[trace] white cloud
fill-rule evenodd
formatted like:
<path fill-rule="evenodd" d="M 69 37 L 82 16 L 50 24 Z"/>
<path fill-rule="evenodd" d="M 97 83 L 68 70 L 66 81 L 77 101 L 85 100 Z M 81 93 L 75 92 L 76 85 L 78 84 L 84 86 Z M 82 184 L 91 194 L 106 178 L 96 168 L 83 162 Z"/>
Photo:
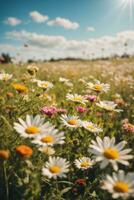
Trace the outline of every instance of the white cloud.
<path fill-rule="evenodd" d="M 28 41 L 29 44 L 33 46 L 46 48 L 57 48 L 57 46 L 60 47 L 58 46 L 63 46 L 65 44 L 66 40 L 63 36 L 51 36 L 40 34 L 39 34 L 32 32 L 28 32 L 24 30 L 20 31 L 16 31 L 8 32 L 6 33 L 6 37 L 9 39 L 13 39 L 17 40 Z"/>
<path fill-rule="evenodd" d="M 4 22 L 4 23 L 9 25 L 14 26 L 21 24 L 23 22 L 19 19 L 14 17 L 8 17 Z"/>
<path fill-rule="evenodd" d="M 134 31 L 127 31 L 119 33 L 114 36 L 104 36 L 99 38 L 84 40 L 69 40 L 62 36 L 50 36 L 42 34 L 39 34 L 23 30 L 21 31 L 14 31 L 6 33 L 6 38 L 9 39 L 16 40 L 20 40 L 22 44 L 26 43 L 28 44 L 28 48 L 24 48 L 23 45 L 19 47 L 2 46 L 0 46 L 0 51 L 5 51 L 7 48 L 7 52 L 11 53 L 9 54 L 14 54 L 18 52 L 20 52 L 20 56 L 22 59 L 33 58 L 33 57 L 45 59 L 56 58 L 63 58 L 67 57 L 82 58 L 87 59 L 94 58 L 109 57 L 115 55 L 122 55 L 126 52 L 131 55 L 134 55 Z M 124 45 L 127 44 L 127 47 Z"/>
<path fill-rule="evenodd" d="M 95 28 L 93 27 L 87 27 L 87 31 L 90 32 L 94 32 L 95 30 Z"/>
<path fill-rule="evenodd" d="M 46 22 L 49 18 L 47 15 L 43 15 L 37 11 L 33 11 L 29 13 L 30 16 L 33 21 L 37 23 L 42 23 Z"/>
<path fill-rule="evenodd" d="M 58 17 L 55 19 L 50 21 L 49 20 L 47 24 L 50 26 L 61 26 L 65 28 L 66 29 L 71 29 L 75 30 L 75 29 L 79 28 L 79 24 L 77 22 L 73 22 L 68 19 L 63 18 L 59 17 Z"/>

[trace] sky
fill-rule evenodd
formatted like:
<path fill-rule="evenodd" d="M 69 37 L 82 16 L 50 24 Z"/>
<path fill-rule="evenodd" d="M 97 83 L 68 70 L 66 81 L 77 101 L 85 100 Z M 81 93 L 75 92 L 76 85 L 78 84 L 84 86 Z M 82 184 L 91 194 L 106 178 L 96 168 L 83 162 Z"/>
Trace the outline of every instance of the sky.
<path fill-rule="evenodd" d="M 66 57 L 91 58 L 110 56 L 116 54 L 122 55 L 126 51 L 130 54 L 134 54 L 134 4 L 134 0 L 18 0 L 0 0 L 1 9 L 0 14 L 0 52 L 6 52 L 18 59 L 23 59 L 25 60 L 30 58 L 39 59 L 62 58 Z M 127 43 L 127 46 L 123 45 Z"/>

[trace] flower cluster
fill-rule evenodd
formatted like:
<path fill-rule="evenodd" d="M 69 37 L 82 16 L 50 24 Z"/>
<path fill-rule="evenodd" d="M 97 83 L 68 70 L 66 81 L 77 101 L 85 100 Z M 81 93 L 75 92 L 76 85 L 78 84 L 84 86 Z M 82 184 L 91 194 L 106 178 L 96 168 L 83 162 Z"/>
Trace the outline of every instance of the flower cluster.
<path fill-rule="evenodd" d="M 133 87 L 133 80 L 131 76 L 125 78 L 125 74 L 129 74 L 129 70 L 119 74 L 114 67 L 111 74 L 107 68 L 100 67 L 102 71 L 100 78 L 101 81 L 97 80 L 92 74 L 81 73 L 81 68 L 79 68 L 79 73 L 73 68 L 62 69 L 61 72 L 55 70 L 55 66 L 53 69 L 40 69 L 34 64 L 30 64 L 25 68 L 27 77 L 16 78 L 12 75 L 4 72 L 0 73 L 0 78 L 1 90 L 5 93 L 0 97 L 1 113 L 0 117 L 1 121 L 1 129 L 5 126 L 5 131 L 1 130 L 1 138 L 0 161 L 2 168 L 1 173 L 4 173 L 0 177 L 5 178 L 1 181 L 8 186 L 7 192 L 11 190 L 10 185 L 12 181 L 11 175 L 6 173 L 12 172 L 16 180 L 14 187 L 21 188 L 25 195 L 34 194 L 35 187 L 40 188 L 36 199 L 74 199 L 103 199 L 103 189 L 105 199 L 109 199 L 105 191 L 109 192 L 112 198 L 134 198 L 134 172 L 130 172 L 133 168 L 133 134 L 124 134 L 127 133 L 134 133 L 134 126 L 131 122 L 133 118 L 127 109 L 131 106 L 121 91 L 117 95 L 113 89 L 112 80 L 113 74 L 116 74 L 114 78 L 115 86 L 119 84 L 119 79 L 124 86 L 129 81 L 129 87 Z M 42 71 L 41 78 L 45 73 L 44 80 L 40 80 L 37 76 Z M 105 83 L 106 79 L 106 72 L 108 76 L 110 84 Z M 47 194 L 53 189 L 52 196 Z M 65 74 L 66 79 L 60 74 Z M 99 70 L 99 64 L 95 68 Z M 122 121 L 124 114 L 126 119 Z M 3 85 L 7 85 L 5 90 Z M 28 190 L 24 191 L 26 187 Z"/>

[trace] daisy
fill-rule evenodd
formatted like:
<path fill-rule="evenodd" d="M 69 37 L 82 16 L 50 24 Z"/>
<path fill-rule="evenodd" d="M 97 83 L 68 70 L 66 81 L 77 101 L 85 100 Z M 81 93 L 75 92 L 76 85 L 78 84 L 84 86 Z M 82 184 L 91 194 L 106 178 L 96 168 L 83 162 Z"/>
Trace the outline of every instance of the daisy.
<path fill-rule="evenodd" d="M 45 147 L 40 147 L 39 150 L 40 151 L 45 154 L 50 156 L 51 155 L 55 154 L 55 152 L 54 148 L 47 146 Z"/>
<path fill-rule="evenodd" d="M 62 115 L 60 119 L 61 119 L 65 126 L 72 128 L 76 128 L 81 127 L 82 123 L 80 119 L 79 120 L 78 116 L 72 116 Z"/>
<path fill-rule="evenodd" d="M 61 77 L 59 78 L 59 82 L 64 83 L 69 82 L 71 80 Z"/>
<path fill-rule="evenodd" d="M 98 133 L 104 131 L 102 129 L 95 124 L 91 122 L 85 121 L 83 121 L 82 124 L 83 127 L 87 130 L 93 133 Z"/>
<path fill-rule="evenodd" d="M 90 148 L 92 149 L 88 150 L 93 153 L 95 158 L 96 162 L 101 162 L 100 168 L 105 168 L 109 163 L 113 166 L 114 170 L 117 170 L 118 168 L 118 164 L 116 163 L 120 163 L 127 166 L 130 164 L 128 163 L 130 162 L 126 161 L 133 158 L 133 156 L 127 153 L 131 152 L 131 149 L 124 149 L 124 145 L 125 146 L 127 142 L 125 141 L 123 141 L 117 144 L 115 144 L 115 138 L 110 139 L 110 137 L 104 137 L 103 141 L 100 137 L 97 137 L 95 142 L 93 139 L 91 142 Z"/>
<path fill-rule="evenodd" d="M 108 175 L 107 175 L 105 180 L 102 182 L 103 186 L 102 184 L 102 189 L 106 190 L 110 193 L 111 193 L 113 198 L 115 199 L 116 198 L 122 197 L 124 199 L 128 198 L 130 196 L 134 197 L 134 173 L 129 173 L 125 174 L 125 172 L 121 170 L 119 170 L 118 173 L 113 172 L 112 176 Z"/>
<path fill-rule="evenodd" d="M 19 123 L 14 122 L 14 128 L 22 137 L 29 138 L 34 138 L 37 134 L 41 134 L 45 131 L 53 127 L 53 126 L 49 124 L 49 122 L 44 123 L 44 119 L 43 119 L 38 115 L 37 114 L 34 118 L 32 115 L 27 115 L 26 117 L 26 121 L 25 121 L 20 118 L 18 119 Z"/>
<path fill-rule="evenodd" d="M 36 83 L 40 82 L 41 80 L 34 78 L 30 80 L 31 82 Z"/>
<path fill-rule="evenodd" d="M 76 159 L 74 163 L 77 168 L 80 169 L 86 170 L 85 169 L 91 168 L 94 162 L 88 157 L 81 157 L 83 158 Z"/>
<path fill-rule="evenodd" d="M 69 170 L 69 162 L 65 159 L 58 157 L 49 157 L 49 161 L 47 162 L 46 163 L 44 168 L 43 166 L 42 173 L 43 175 L 49 177 L 47 178 L 52 178 L 57 179 L 57 177 L 66 177 L 66 176 L 65 172 L 66 174 Z"/>
<path fill-rule="evenodd" d="M 101 108 L 106 109 L 104 110 L 111 111 L 119 112 L 123 111 L 120 109 L 116 109 L 117 104 L 116 104 L 112 101 L 101 101 L 98 103 L 95 104 Z"/>
<path fill-rule="evenodd" d="M 64 132 L 59 132 L 58 129 L 55 129 L 53 128 L 46 131 L 46 132 L 40 135 L 37 135 L 33 141 L 32 142 L 32 143 L 37 144 L 44 147 L 47 146 L 52 146 L 58 144 L 62 144 L 64 143 L 65 135 L 64 137 Z"/>
<path fill-rule="evenodd" d="M 86 102 L 88 102 L 83 96 L 76 94 L 72 95 L 74 94 L 67 94 L 66 98 L 68 98 L 66 99 L 74 102 L 80 103 L 85 105 Z"/>
<path fill-rule="evenodd" d="M 11 79 L 13 75 L 11 74 L 6 73 L 2 72 L 4 73 L 0 73 L 0 80 L 5 81 L 7 81 Z"/>
<path fill-rule="evenodd" d="M 64 82 L 65 85 L 71 88 L 73 87 L 73 82 L 72 84 L 69 80 L 68 82 Z"/>
<path fill-rule="evenodd" d="M 53 84 L 51 82 L 47 81 L 38 81 L 37 83 L 38 87 L 40 87 L 46 90 L 47 90 L 53 87 Z"/>
<path fill-rule="evenodd" d="M 97 79 L 96 82 L 94 84 L 90 82 L 88 83 L 87 84 L 88 89 L 89 89 L 98 93 L 102 92 L 106 92 L 110 89 L 110 85 L 108 84 L 100 83 L 99 79 L 98 81 Z"/>

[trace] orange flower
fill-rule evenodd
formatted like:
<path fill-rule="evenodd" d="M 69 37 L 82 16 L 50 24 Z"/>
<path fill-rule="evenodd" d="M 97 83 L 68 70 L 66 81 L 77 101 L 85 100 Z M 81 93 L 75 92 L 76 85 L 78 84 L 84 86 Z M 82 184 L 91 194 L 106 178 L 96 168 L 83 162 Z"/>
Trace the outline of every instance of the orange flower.
<path fill-rule="evenodd" d="M 16 152 L 25 157 L 30 157 L 33 153 L 33 151 L 29 146 L 25 145 L 20 145 L 16 147 Z"/>
<path fill-rule="evenodd" d="M 20 93 L 27 93 L 28 91 L 28 89 L 25 85 L 17 83 L 13 83 L 12 85 L 14 89 L 18 91 Z"/>
<path fill-rule="evenodd" d="M 6 93 L 8 94 L 6 94 L 8 98 L 12 98 L 14 96 L 13 93 L 9 92 Z"/>
<path fill-rule="evenodd" d="M 0 158 L 8 159 L 10 155 L 10 152 L 7 150 L 0 150 Z"/>

